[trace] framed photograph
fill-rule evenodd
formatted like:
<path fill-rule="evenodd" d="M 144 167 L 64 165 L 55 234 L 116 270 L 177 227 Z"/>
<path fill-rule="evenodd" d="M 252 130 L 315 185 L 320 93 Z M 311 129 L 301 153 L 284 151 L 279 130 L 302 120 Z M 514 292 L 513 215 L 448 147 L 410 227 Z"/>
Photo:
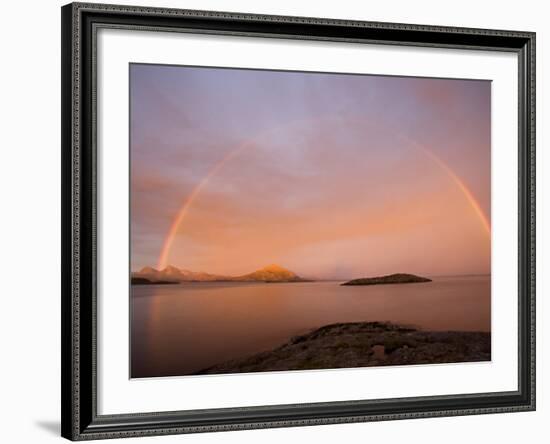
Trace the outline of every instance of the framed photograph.
<path fill-rule="evenodd" d="M 62 436 L 76 440 L 523 411 L 535 409 L 535 34 L 526 32 L 74 3 L 62 7 Z"/>

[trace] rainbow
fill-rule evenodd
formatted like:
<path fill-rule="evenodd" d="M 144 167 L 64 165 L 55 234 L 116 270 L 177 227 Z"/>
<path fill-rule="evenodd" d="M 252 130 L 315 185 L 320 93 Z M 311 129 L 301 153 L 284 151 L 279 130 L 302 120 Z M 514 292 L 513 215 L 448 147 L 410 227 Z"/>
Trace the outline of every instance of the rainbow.
<path fill-rule="evenodd" d="M 157 264 L 157 269 L 164 269 L 168 264 L 168 259 L 171 248 L 179 228 L 189 211 L 197 197 L 209 182 L 230 160 L 236 157 L 242 152 L 250 148 L 256 144 L 258 139 L 263 136 L 268 135 L 281 129 L 290 127 L 311 119 L 302 119 L 274 127 L 258 134 L 253 138 L 246 140 L 234 149 L 230 151 L 217 163 L 213 166 L 195 188 L 191 192 L 184 201 L 180 208 L 173 219 L 167 234 L 166 233 Z"/>
<path fill-rule="evenodd" d="M 444 170 L 444 171 L 453 181 L 464 195 L 472 208 L 480 220 L 486 234 L 490 236 L 491 232 L 491 226 L 488 219 L 474 195 L 462 180 L 454 172 L 450 167 L 431 151 L 413 141 L 411 141 L 415 146 L 431 159 L 440 167 Z"/>
<path fill-rule="evenodd" d="M 239 155 L 246 150 L 256 145 L 256 141 L 261 135 L 253 139 L 249 139 L 239 145 L 233 150 L 229 151 L 220 161 L 213 166 L 187 197 L 174 217 L 167 233 L 164 239 L 157 265 L 157 269 L 164 269 L 168 264 L 169 254 L 178 231 L 185 218 L 198 196 L 212 178 L 218 174 L 228 162 Z M 480 221 L 484 231 L 490 238 L 491 228 L 490 223 L 488 219 L 474 195 L 466 185 L 447 164 L 434 153 L 426 147 L 406 137 L 402 134 L 396 134 L 421 152 L 445 172 L 445 173 L 459 189 Z"/>
<path fill-rule="evenodd" d="M 163 269 L 168 265 L 167 261 L 174 240 L 178 230 L 189 210 L 200 193 L 203 188 L 208 184 L 209 180 L 213 177 L 233 158 L 239 155 L 240 153 L 254 144 L 254 140 L 248 140 L 240 145 L 235 149 L 226 154 L 206 175 L 185 199 L 182 205 L 176 214 L 165 237 L 157 265 L 157 269 Z"/>

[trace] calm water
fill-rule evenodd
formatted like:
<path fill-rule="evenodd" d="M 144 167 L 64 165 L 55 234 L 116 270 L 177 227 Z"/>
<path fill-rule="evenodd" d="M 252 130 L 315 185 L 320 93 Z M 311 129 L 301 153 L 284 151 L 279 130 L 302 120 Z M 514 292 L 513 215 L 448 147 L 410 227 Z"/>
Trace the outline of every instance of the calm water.
<path fill-rule="evenodd" d="M 428 330 L 490 331 L 490 276 L 469 276 L 434 278 L 433 282 L 418 284 L 343 287 L 337 282 L 287 283 L 275 284 L 253 283 L 192 283 L 177 285 L 137 286 L 132 287 L 132 307 L 131 341 L 132 377 L 185 375 L 224 361 L 249 355 L 278 346 L 293 336 L 330 323 L 357 321 L 388 321 L 416 326 Z"/>

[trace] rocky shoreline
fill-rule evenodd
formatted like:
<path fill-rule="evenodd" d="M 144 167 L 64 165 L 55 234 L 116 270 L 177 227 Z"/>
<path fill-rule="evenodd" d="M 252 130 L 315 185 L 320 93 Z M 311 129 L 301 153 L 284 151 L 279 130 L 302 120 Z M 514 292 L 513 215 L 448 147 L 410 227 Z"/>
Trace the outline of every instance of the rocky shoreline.
<path fill-rule="evenodd" d="M 304 335 L 294 337 L 284 344 L 272 350 L 262 352 L 251 356 L 222 363 L 199 371 L 194 374 L 246 373 L 251 372 L 347 368 L 398 365 L 449 363 L 491 361 L 491 334 L 487 332 L 437 331 L 425 331 L 406 326 L 381 322 L 355 322 L 353 323 L 340 323 L 323 326 Z"/>

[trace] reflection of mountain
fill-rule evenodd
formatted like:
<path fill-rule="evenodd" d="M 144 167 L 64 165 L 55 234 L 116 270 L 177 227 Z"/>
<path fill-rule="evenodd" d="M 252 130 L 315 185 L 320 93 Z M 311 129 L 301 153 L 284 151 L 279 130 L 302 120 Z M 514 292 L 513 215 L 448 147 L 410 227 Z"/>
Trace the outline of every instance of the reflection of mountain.
<path fill-rule="evenodd" d="M 303 282 L 308 280 L 302 278 L 291 271 L 277 265 L 272 264 L 254 272 L 237 277 L 210 274 L 203 272 L 196 272 L 179 268 L 172 266 L 168 266 L 161 270 L 150 267 L 145 267 L 138 272 L 132 273 L 132 279 L 140 278 L 148 280 L 154 283 L 161 281 L 164 282 L 221 282 L 226 281 L 241 282 Z"/>

